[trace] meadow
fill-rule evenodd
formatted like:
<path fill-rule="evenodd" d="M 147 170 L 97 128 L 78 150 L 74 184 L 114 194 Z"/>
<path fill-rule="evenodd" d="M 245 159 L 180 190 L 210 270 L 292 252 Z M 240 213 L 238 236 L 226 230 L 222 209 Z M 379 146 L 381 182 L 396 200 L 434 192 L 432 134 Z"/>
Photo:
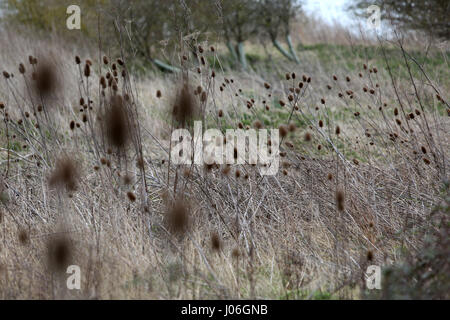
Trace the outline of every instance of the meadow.
<path fill-rule="evenodd" d="M 247 45 L 248 70 L 234 68 L 226 46 L 205 40 L 196 43 L 197 55 L 181 50 L 171 60 L 181 71 L 170 73 L 151 69 L 118 53 L 112 56 L 87 42 L 66 42 L 55 35 L 38 35 L 6 28 L 0 31 L 0 113 L 2 121 L 0 128 L 0 299 L 284 299 L 449 298 L 449 153 L 450 107 L 448 103 L 450 51 L 437 47 L 426 48 L 421 41 L 345 39 L 335 42 L 305 41 L 296 47 L 299 63 L 286 60 L 280 53 L 253 43 Z M 258 165 L 175 165 L 170 160 L 171 132 L 180 127 L 192 130 L 192 120 L 201 120 L 204 128 L 228 129 L 277 128 L 280 134 L 280 170 L 275 176 L 262 176 Z M 382 290 L 367 290 L 365 278 L 368 265 L 377 265 L 383 269 Z M 81 272 L 81 290 L 67 290 L 68 265 L 79 265 Z"/>

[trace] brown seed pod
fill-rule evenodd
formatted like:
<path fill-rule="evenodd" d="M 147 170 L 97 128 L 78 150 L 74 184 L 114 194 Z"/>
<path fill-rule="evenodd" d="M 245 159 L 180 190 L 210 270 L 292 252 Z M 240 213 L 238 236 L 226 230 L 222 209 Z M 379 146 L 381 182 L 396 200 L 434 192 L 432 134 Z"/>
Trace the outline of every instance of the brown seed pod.
<path fill-rule="evenodd" d="M 20 229 L 18 233 L 18 239 L 20 244 L 25 246 L 29 244 L 30 240 L 28 232 L 24 229 Z"/>
<path fill-rule="evenodd" d="M 288 128 L 289 132 L 294 132 L 296 129 L 296 127 L 294 123 L 289 123 Z"/>
<path fill-rule="evenodd" d="M 123 101 L 122 97 L 119 95 L 114 95 L 111 99 L 107 109 L 104 117 L 106 121 L 106 125 L 104 128 L 106 136 L 111 145 L 121 149 L 125 147 L 130 137 L 130 132 L 129 121 Z"/>
<path fill-rule="evenodd" d="M 336 204 L 337 208 L 339 211 L 343 211 L 344 209 L 345 196 L 343 191 L 339 189 L 338 189 L 335 196 L 336 198 Z"/>
<path fill-rule="evenodd" d="M 285 125 L 281 125 L 279 128 L 279 132 L 280 136 L 284 138 L 288 133 L 288 129 Z"/>
<path fill-rule="evenodd" d="M 167 217 L 166 221 L 167 221 L 169 231 L 175 234 L 182 235 L 188 230 L 190 217 L 189 216 L 189 210 L 188 206 L 184 200 L 178 199 L 173 205 L 169 207 L 167 213 L 166 212 Z"/>
<path fill-rule="evenodd" d="M 136 201 L 136 197 L 134 193 L 130 191 L 128 193 L 127 191 L 127 196 L 130 201 L 132 202 Z"/>
<path fill-rule="evenodd" d="M 255 121 L 254 121 L 253 125 L 255 129 L 261 129 L 263 126 L 261 122 L 262 121 L 257 120 Z"/>
<path fill-rule="evenodd" d="M 87 63 L 86 62 L 84 69 L 84 75 L 85 77 L 89 77 L 91 72 L 90 69 L 90 65 Z"/>
<path fill-rule="evenodd" d="M 196 100 L 192 94 L 192 91 L 186 81 L 178 92 L 174 103 L 172 109 L 172 117 L 179 125 L 183 127 L 189 124 L 195 117 L 199 116 L 200 110 Z M 202 99 L 206 99 L 206 92 L 204 98 Z"/>
<path fill-rule="evenodd" d="M 304 140 L 307 142 L 311 141 L 311 134 L 308 132 L 306 132 L 304 136 Z"/>
<path fill-rule="evenodd" d="M 66 271 L 68 265 L 72 263 L 73 255 L 73 247 L 70 239 L 64 236 L 59 236 L 55 237 L 51 237 L 48 241 L 47 246 L 47 260 L 49 267 L 52 271 L 60 272 L 61 273 Z"/>
<path fill-rule="evenodd" d="M 23 63 L 20 63 L 19 66 L 19 72 L 22 74 L 26 73 L 25 72 L 25 68 Z"/>
<path fill-rule="evenodd" d="M 211 236 L 211 246 L 214 251 L 221 251 L 222 247 L 222 243 L 219 234 L 217 232 L 213 232 Z"/>
<path fill-rule="evenodd" d="M 77 187 L 77 183 L 79 178 L 79 169 L 77 163 L 67 156 L 64 156 L 57 160 L 55 168 L 52 173 L 49 179 L 49 185 L 53 188 L 64 187 L 68 191 L 75 191 Z"/>

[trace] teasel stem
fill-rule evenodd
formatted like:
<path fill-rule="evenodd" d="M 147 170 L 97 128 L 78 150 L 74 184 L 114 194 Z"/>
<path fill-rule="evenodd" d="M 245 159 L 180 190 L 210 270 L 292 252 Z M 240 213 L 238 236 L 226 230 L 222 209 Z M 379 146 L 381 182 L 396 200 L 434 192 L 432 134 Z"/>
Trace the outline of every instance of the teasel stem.
<path fill-rule="evenodd" d="M 42 145 L 44 148 L 46 159 L 44 157 L 40 157 L 48 168 L 48 162 L 46 161 L 50 161 L 48 150 L 45 137 L 42 131 L 40 123 L 39 118 L 40 117 L 36 116 L 38 126 L 38 130 L 41 136 L 42 140 Z M 20 108 L 20 104 L 15 93 L 13 89 L 10 85 L 11 84 L 7 83 L 8 88 L 13 96 L 14 99 L 18 107 Z M 29 97 L 32 104 L 33 110 L 37 115 L 36 110 L 34 102 L 30 93 L 27 81 L 25 80 Z M 36 139 L 33 140 L 35 140 L 39 143 L 41 142 L 40 141 Z"/>

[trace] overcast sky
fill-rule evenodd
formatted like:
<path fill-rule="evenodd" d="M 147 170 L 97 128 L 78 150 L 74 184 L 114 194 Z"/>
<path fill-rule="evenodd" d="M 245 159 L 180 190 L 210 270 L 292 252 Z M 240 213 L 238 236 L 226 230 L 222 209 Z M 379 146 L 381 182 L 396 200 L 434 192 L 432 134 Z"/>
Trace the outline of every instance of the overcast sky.
<path fill-rule="evenodd" d="M 349 0 L 303 0 L 303 10 L 307 13 L 323 19 L 325 21 L 330 23 L 335 20 L 340 22 L 341 24 L 346 25 L 351 24 L 352 20 L 353 21 L 351 12 L 347 12 L 346 7 L 353 1 Z"/>

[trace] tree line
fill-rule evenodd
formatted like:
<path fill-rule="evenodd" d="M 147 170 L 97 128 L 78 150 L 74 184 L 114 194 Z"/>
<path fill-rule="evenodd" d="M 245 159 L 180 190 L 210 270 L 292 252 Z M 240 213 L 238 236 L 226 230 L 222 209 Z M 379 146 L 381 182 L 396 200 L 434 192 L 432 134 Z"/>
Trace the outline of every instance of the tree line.
<path fill-rule="evenodd" d="M 175 52 L 186 51 L 193 55 L 198 55 L 198 44 L 206 40 L 216 43 L 224 43 L 232 60 L 243 69 L 247 69 L 247 62 L 244 43 L 257 39 L 261 42 L 271 44 L 287 59 L 296 63 L 300 62 L 291 39 L 292 24 L 301 16 L 302 0 L 79 0 L 77 2 L 81 9 L 82 33 L 96 41 L 101 33 L 102 44 L 109 49 L 115 46 L 120 38 L 121 50 L 150 62 L 159 68 L 172 72 L 178 68 L 169 64 L 171 54 Z M 450 9 L 448 0 L 404 0 L 400 1 L 386 0 L 379 0 L 375 3 L 380 5 L 383 16 L 396 26 L 424 31 L 437 38 L 449 39 L 450 35 L 448 18 Z M 0 5 L 3 21 L 31 26 L 35 30 L 67 32 L 65 25 L 66 9 L 74 1 L 68 0 L 4 0 Z M 349 8 L 363 14 L 367 6 L 373 2 L 366 0 L 354 0 Z"/>

